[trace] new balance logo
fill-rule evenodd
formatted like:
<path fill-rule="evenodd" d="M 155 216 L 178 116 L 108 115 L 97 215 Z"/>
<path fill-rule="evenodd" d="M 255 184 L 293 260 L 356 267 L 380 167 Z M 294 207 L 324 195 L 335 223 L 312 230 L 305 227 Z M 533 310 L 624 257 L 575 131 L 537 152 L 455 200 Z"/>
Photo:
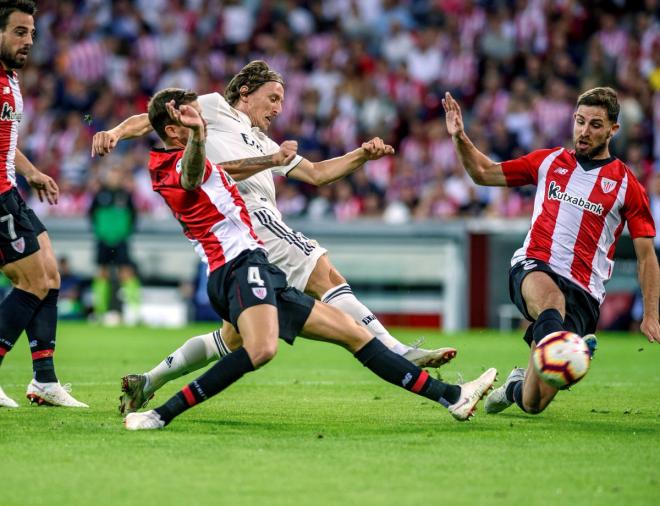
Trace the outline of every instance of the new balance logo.
<path fill-rule="evenodd" d="M 554 173 L 562 175 L 566 175 L 568 173 L 568 169 L 564 168 L 559 168 L 555 169 Z"/>
<path fill-rule="evenodd" d="M 167 366 L 171 368 L 174 357 L 172 356 L 168 356 L 165 360 Z"/>
<path fill-rule="evenodd" d="M 604 210 L 602 204 L 583 199 L 582 197 L 578 197 L 562 191 L 561 187 L 552 180 L 548 189 L 548 199 L 566 202 L 572 205 L 593 213 L 600 216 L 602 215 Z"/>
<path fill-rule="evenodd" d="M 522 262 L 523 266 L 523 270 L 527 271 L 533 269 L 537 267 L 537 263 L 535 261 L 531 260 L 526 260 Z"/>
<path fill-rule="evenodd" d="M 410 383 L 413 378 L 412 374 L 411 373 L 407 373 L 404 377 L 402 381 L 402 386 L 405 387 Z"/>

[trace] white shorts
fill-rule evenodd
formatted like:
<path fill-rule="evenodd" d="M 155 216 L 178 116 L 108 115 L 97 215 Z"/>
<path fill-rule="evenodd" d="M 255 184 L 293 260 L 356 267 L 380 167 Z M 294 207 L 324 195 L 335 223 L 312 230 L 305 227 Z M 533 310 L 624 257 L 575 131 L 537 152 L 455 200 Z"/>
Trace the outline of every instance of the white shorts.
<path fill-rule="evenodd" d="M 266 208 L 261 208 L 250 213 L 253 226 L 256 233 L 263 242 L 268 254 L 268 261 L 282 270 L 285 274 L 289 285 L 304 292 L 309 278 L 316 265 L 319 258 L 328 251 L 319 245 L 317 241 L 308 238 L 301 233 L 293 230 Z"/>

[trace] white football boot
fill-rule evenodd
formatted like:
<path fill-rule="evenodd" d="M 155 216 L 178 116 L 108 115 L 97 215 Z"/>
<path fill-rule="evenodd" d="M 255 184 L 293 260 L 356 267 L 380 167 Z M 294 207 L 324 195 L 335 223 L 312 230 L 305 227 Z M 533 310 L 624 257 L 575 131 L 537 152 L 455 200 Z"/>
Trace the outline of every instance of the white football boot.
<path fill-rule="evenodd" d="M 0 407 L 14 408 L 18 408 L 20 406 L 13 399 L 6 395 L 2 388 L 0 386 Z"/>
<path fill-rule="evenodd" d="M 129 413 L 124 420 L 125 427 L 129 430 L 147 430 L 160 429 L 165 426 L 165 422 L 163 421 L 155 410 L 151 410 L 144 412 L 137 412 Z"/>
<path fill-rule="evenodd" d="M 486 413 L 491 414 L 499 413 L 513 404 L 513 402 L 508 400 L 506 396 L 506 391 L 508 387 L 512 382 L 524 380 L 526 369 L 524 368 L 514 368 L 505 381 L 504 384 L 491 392 L 486 399 L 484 405 Z"/>
<path fill-rule="evenodd" d="M 58 382 L 41 383 L 33 379 L 27 387 L 26 397 L 33 403 L 40 405 L 45 405 L 80 408 L 88 408 L 88 405 L 77 400 L 70 395 L 71 385 L 69 384 L 62 385 Z"/>
<path fill-rule="evenodd" d="M 456 403 L 448 406 L 448 410 L 454 418 L 460 421 L 467 421 L 473 416 L 476 406 L 479 401 L 490 389 L 496 380 L 497 372 L 496 368 L 491 368 L 486 371 L 478 378 L 469 382 L 460 385 L 461 393 L 459 398 Z"/>
<path fill-rule="evenodd" d="M 437 368 L 451 361 L 457 355 L 457 350 L 453 348 L 448 347 L 429 350 L 420 347 L 424 340 L 421 336 L 402 356 L 406 359 L 421 368 Z"/>
<path fill-rule="evenodd" d="M 437 368 L 449 362 L 456 356 L 457 350 L 453 348 L 441 348 L 430 350 L 419 348 L 412 348 L 402 355 L 406 359 L 421 368 Z"/>

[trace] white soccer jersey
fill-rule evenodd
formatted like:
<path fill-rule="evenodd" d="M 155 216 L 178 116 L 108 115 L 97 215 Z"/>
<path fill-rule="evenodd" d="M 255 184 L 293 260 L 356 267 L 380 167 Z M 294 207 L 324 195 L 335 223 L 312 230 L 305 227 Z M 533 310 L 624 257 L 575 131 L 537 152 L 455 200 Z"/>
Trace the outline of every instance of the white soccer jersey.
<path fill-rule="evenodd" d="M 603 166 L 583 167 L 573 152 L 560 148 L 535 151 L 520 158 L 502 163 L 502 167 L 508 186 L 537 185 L 531 228 L 522 247 L 515 252 L 511 262 L 512 266 L 528 257 L 548 263 L 553 271 L 579 285 L 601 303 L 605 296 L 605 283 L 611 276 L 616 243 L 626 222 L 632 238 L 655 236 L 655 227 L 650 211 L 649 201 L 643 188 L 629 168 L 617 159 L 603 160 Z"/>
<path fill-rule="evenodd" d="M 206 155 L 212 162 L 220 165 L 224 162 L 273 154 L 279 151 L 279 146 L 257 127 L 253 127 L 248 116 L 229 105 L 221 94 L 216 92 L 198 97 L 204 119 L 208 122 L 206 146 Z M 274 167 L 254 175 L 245 180 L 238 182 L 238 188 L 250 212 L 260 208 L 267 208 L 281 220 L 281 214 L 277 208 L 275 190 L 272 174 L 287 175 L 303 158 L 298 155 L 286 166 Z"/>

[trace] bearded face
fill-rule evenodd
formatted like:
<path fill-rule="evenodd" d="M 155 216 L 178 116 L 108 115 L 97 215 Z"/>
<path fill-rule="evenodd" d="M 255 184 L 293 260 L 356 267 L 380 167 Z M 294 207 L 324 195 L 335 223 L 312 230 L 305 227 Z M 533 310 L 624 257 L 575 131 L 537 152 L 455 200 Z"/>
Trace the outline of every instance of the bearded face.
<path fill-rule="evenodd" d="M 593 159 L 609 158 L 609 141 L 619 127 L 619 125 L 610 121 L 607 116 L 607 112 L 604 107 L 596 106 L 590 106 L 580 105 L 574 116 L 573 140 L 576 154 Z"/>
<path fill-rule="evenodd" d="M 24 66 L 33 44 L 33 37 L 35 32 L 34 25 L 34 21 L 32 16 L 19 11 L 14 11 L 9 17 L 4 31 L 0 32 L 0 61 L 7 70 L 24 68 Z"/>

